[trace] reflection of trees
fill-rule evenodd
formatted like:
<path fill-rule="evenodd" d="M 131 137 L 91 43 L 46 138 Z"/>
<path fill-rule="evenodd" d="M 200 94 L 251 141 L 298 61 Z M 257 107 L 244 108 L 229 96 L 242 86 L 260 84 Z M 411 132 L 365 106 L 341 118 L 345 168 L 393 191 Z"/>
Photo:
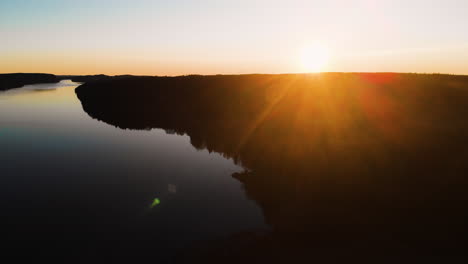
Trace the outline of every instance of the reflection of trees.
<path fill-rule="evenodd" d="M 22 87 L 22 86 L 31 84 L 48 83 L 57 83 L 59 80 L 55 75 L 49 74 L 22 73 L 14 73 L 12 74 L 0 74 L 0 91 L 9 89 Z"/>
<path fill-rule="evenodd" d="M 162 128 L 173 133 L 190 135 L 193 147 L 219 152 L 248 168 L 246 172 L 233 175 L 244 184 L 247 195 L 260 205 L 268 222 L 279 237 L 292 236 L 295 241 L 333 241 L 334 246 L 340 243 L 376 247 L 423 248 L 428 246 L 452 248 L 460 246 L 458 239 L 465 222 L 467 173 L 468 147 L 466 141 L 468 133 L 468 78 L 455 76 L 396 74 L 323 74 L 319 75 L 255 75 L 233 76 L 195 76 L 168 78 L 141 77 L 90 83 L 78 87 L 76 91 L 85 111 L 92 117 L 121 128 L 139 129 Z"/>

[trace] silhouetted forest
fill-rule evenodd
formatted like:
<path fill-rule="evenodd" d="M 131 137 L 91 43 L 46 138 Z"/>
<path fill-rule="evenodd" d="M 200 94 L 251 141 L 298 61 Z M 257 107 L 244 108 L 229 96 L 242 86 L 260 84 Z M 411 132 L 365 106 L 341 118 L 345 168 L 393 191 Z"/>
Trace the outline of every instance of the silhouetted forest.
<path fill-rule="evenodd" d="M 142 129 L 161 128 L 188 135 L 194 147 L 220 153 L 245 167 L 245 172 L 232 175 L 243 183 L 247 195 L 261 207 L 267 223 L 271 226 L 273 231 L 266 235 L 240 235 L 197 250 L 196 255 L 204 261 L 222 262 L 257 261 L 280 263 L 303 260 L 345 260 L 349 257 L 356 261 L 409 260 L 452 260 L 465 258 L 468 199 L 466 188 L 468 183 L 468 76 L 379 73 L 329 73 L 325 74 L 154 77 L 130 77 L 89 82 L 78 87 L 76 91 L 85 111 L 92 117 L 123 129 Z"/>
<path fill-rule="evenodd" d="M 56 83 L 60 81 L 56 76 L 51 74 L 29 73 L 12 73 L 10 74 L 0 74 L 0 90 L 6 90 L 14 88 L 18 88 L 28 84 L 49 83 Z"/>
<path fill-rule="evenodd" d="M 114 79 L 118 79 L 132 77 L 132 75 L 122 75 L 112 76 L 101 74 L 97 74 L 99 75 L 65 75 L 57 76 L 62 80 L 72 80 L 70 81 L 81 83 L 98 81 Z"/>

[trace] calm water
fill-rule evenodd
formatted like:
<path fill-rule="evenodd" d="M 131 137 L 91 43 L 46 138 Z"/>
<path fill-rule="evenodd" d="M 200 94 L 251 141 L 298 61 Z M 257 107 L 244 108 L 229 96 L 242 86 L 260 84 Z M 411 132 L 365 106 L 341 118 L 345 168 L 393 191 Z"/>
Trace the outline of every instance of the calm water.
<path fill-rule="evenodd" d="M 93 119 L 84 112 L 73 90 L 80 84 L 67 81 L 56 84 L 32 85 L 0 93 L 0 202 L 2 210 L 2 236 L 12 250 L 32 250 L 40 255 L 86 256 L 100 256 L 141 255 L 152 254 L 162 259 L 172 256 L 180 249 L 193 247 L 199 243 L 226 237 L 239 232 L 266 229 L 260 207 L 246 197 L 243 187 L 231 174 L 244 171 L 232 161 L 216 153 L 196 149 L 191 145 L 189 136 L 174 134 L 160 129 L 144 130 L 123 130 Z"/>

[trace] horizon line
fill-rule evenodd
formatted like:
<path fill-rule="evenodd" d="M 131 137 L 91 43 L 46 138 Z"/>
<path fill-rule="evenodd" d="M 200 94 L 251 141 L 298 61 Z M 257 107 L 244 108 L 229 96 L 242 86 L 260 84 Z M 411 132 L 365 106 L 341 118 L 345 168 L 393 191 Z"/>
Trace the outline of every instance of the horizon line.
<path fill-rule="evenodd" d="M 51 74 L 57 76 L 97 76 L 101 75 L 108 76 L 124 76 L 147 77 L 173 77 L 196 76 L 230 76 L 237 75 L 235 76 L 246 75 L 303 75 L 308 74 L 308 75 L 331 74 L 335 74 L 339 73 L 344 74 L 359 74 L 363 73 L 376 74 L 410 74 L 433 75 L 441 75 L 464 76 L 468 76 L 468 74 L 447 73 L 437 72 L 414 72 L 380 71 L 328 71 L 324 72 L 295 72 L 273 73 L 260 73 L 256 72 L 250 73 L 234 73 L 204 74 L 194 73 L 175 75 L 160 75 L 120 74 L 106 74 L 102 73 L 88 74 L 59 74 L 44 72 L 1 72 L 0 74 Z"/>

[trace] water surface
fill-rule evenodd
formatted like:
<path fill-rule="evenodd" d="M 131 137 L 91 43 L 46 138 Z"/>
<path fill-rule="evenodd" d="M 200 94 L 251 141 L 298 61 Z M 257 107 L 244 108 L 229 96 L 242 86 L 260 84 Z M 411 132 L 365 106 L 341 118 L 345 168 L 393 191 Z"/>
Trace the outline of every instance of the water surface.
<path fill-rule="evenodd" d="M 159 129 L 137 130 L 124 130 L 90 118 L 84 111 L 73 90 L 80 84 L 67 81 L 56 84 L 31 85 L 0 93 L 0 172 L 0 202 L 2 209 L 2 234 L 12 249 L 33 250 L 40 255 L 55 255 L 87 257 L 112 256 L 118 259 L 120 255 L 142 256 L 157 255 L 160 259 L 169 258 L 182 248 L 189 248 L 204 241 L 216 240 L 239 232 L 264 229 L 263 218 L 260 210 L 255 203 L 247 198 L 240 182 L 232 177 L 232 173 L 244 171 L 242 167 L 234 164 L 233 160 L 216 153 L 194 148 L 190 142 L 190 137 Z"/>

